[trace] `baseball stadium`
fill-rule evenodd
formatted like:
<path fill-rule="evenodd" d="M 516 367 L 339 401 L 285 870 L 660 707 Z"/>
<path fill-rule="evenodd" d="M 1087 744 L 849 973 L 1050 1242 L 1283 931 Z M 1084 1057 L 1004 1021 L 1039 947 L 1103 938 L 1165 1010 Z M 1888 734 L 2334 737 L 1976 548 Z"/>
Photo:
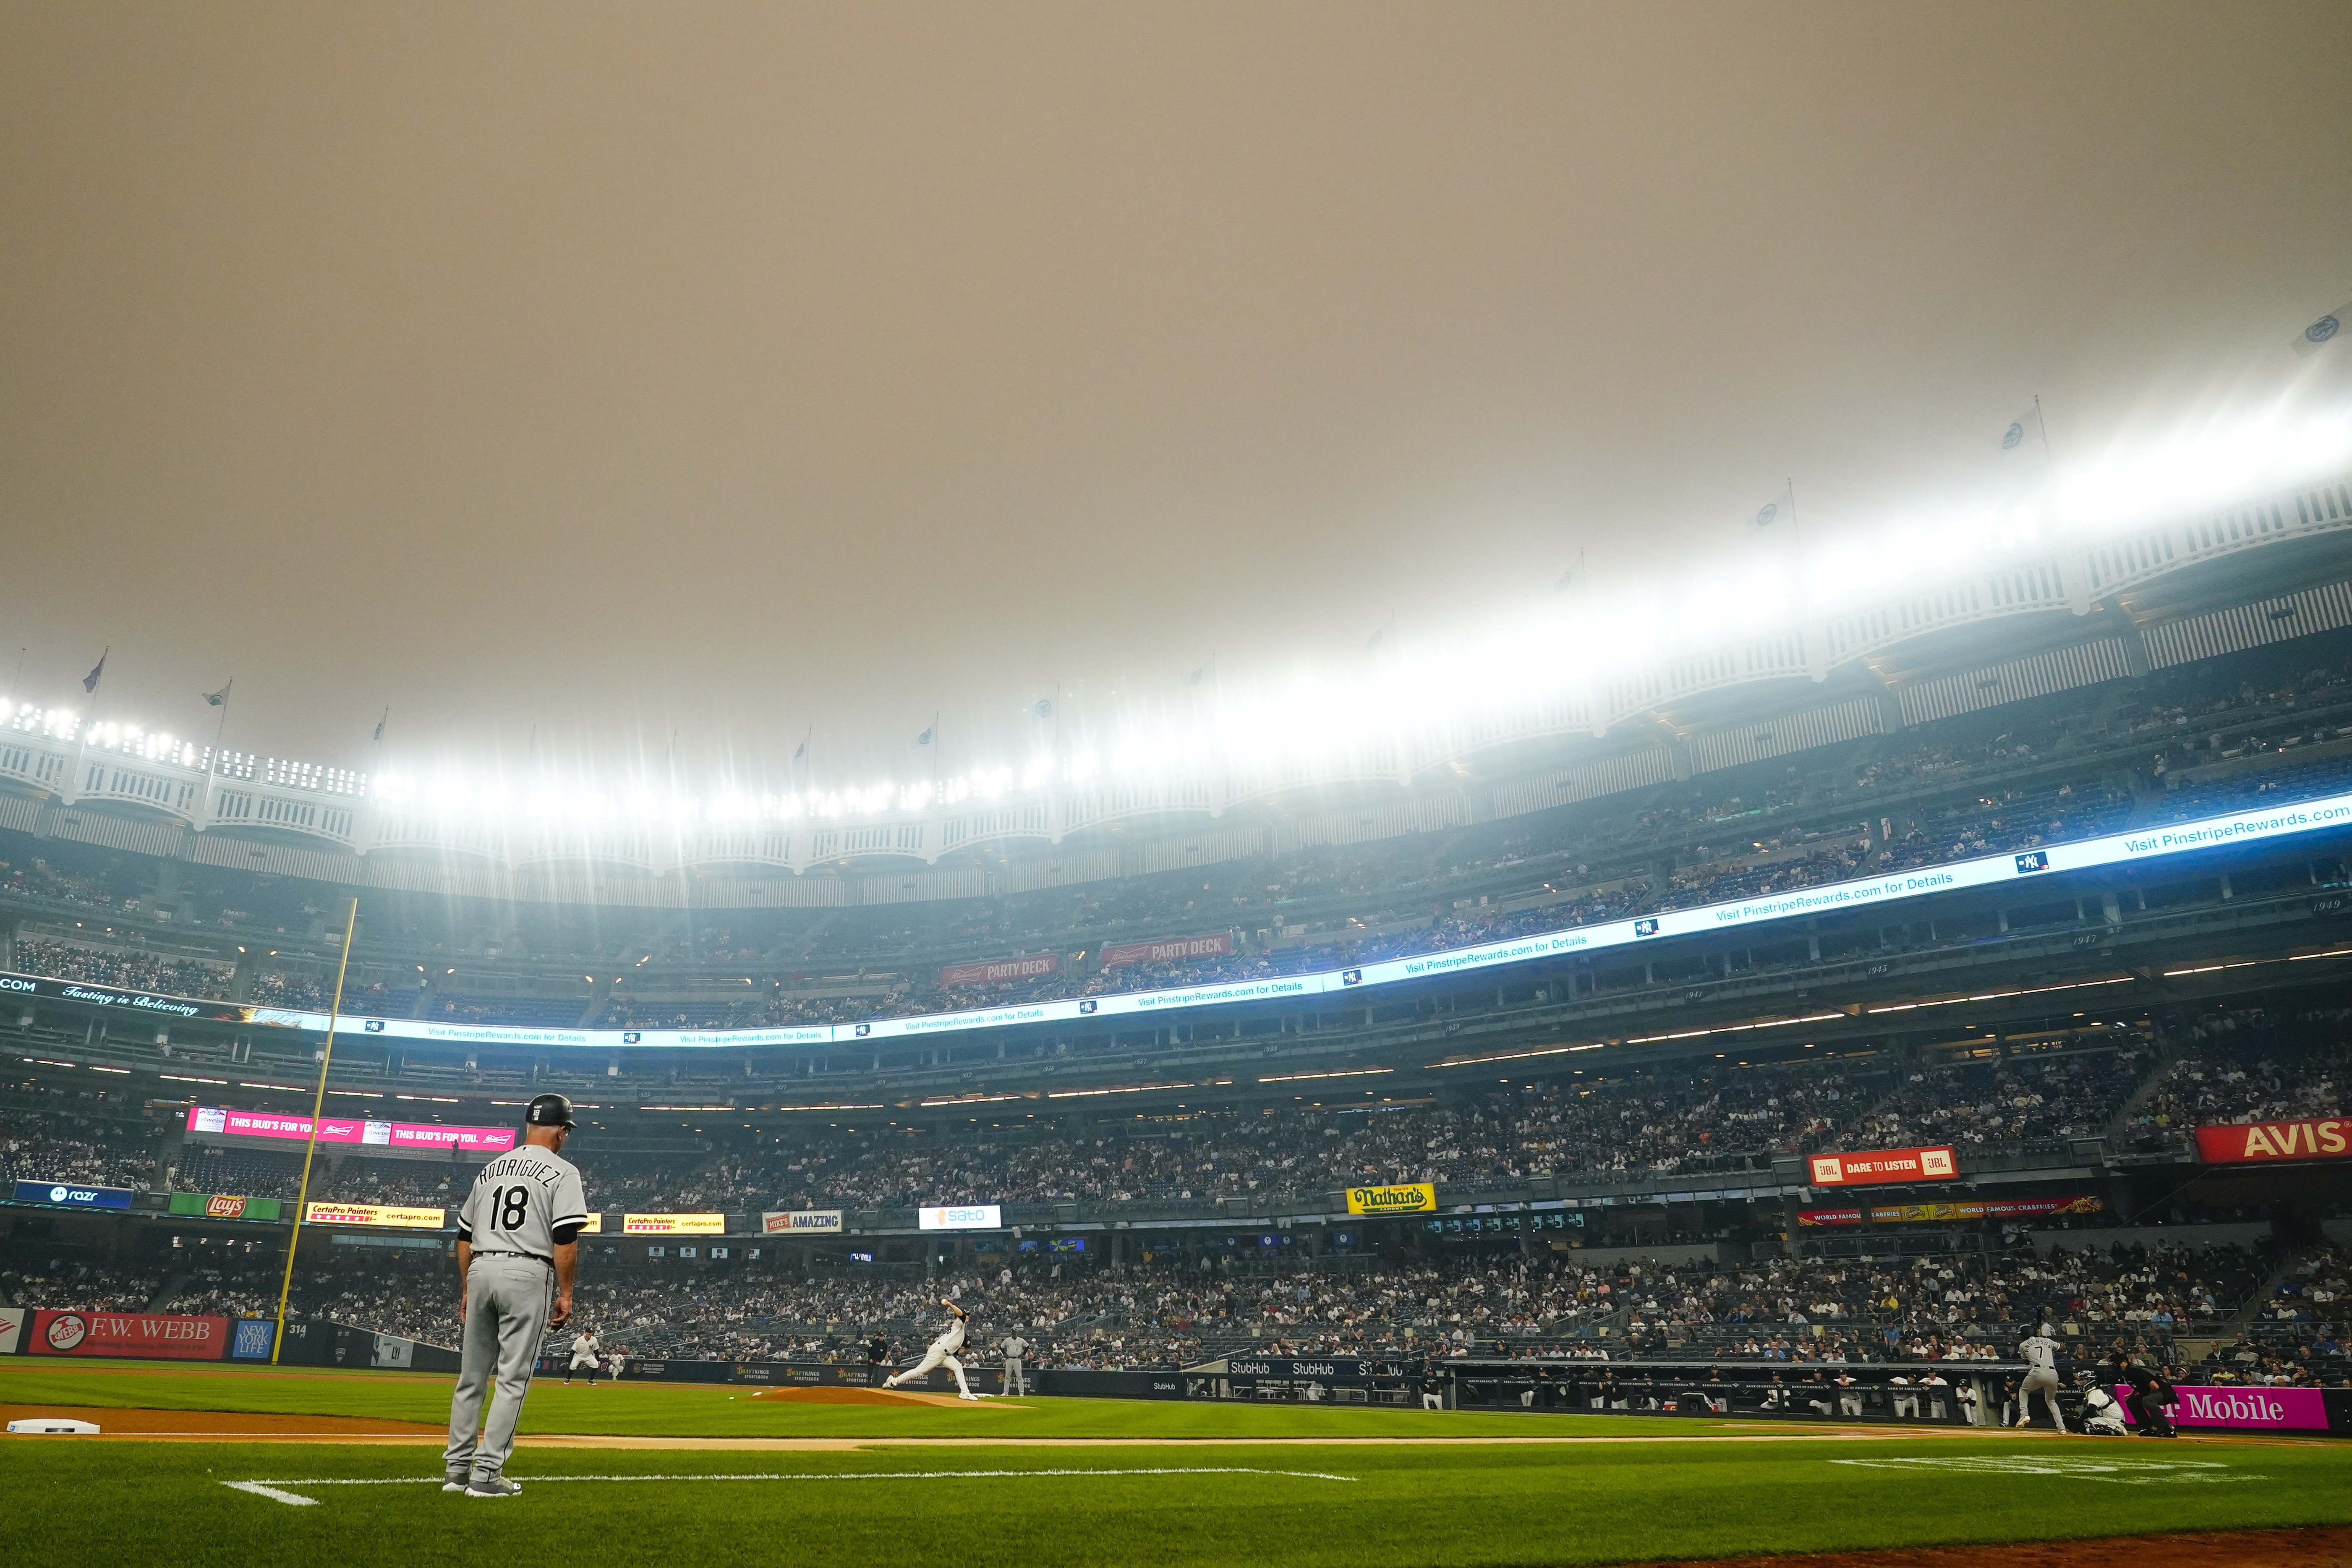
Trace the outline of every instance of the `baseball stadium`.
<path fill-rule="evenodd" d="M 2323 81 L 2282 88 L 2283 64 L 2349 41 L 2341 12 L 2191 16 L 2116 54 L 2084 12 L 2029 62 L 1971 37 L 1958 12 L 1738 14 L 1693 56 L 1664 13 L 1304 8 L 1267 22 L 1264 78 L 1234 56 L 1245 12 L 700 12 L 417 9 L 400 17 L 264 4 L 217 33 L 159 10 L 28 17 L 28 152 L 0 180 L 39 221 L 0 253 L 73 320 L 150 321 L 104 354 L 46 339 L 48 306 L 3 305 L 42 403 L 0 420 L 0 500 L 26 546 L 1 596 L 21 644 L 0 721 L 0 1560 L 26 1564 L 483 1562 L 1301 1565 L 1780 1563 L 1790 1568 L 2352 1565 L 2352 364 L 2325 268 L 2262 255 L 2219 194 L 2271 153 L 2339 172 L 2341 146 L 2233 119 L 2199 184 L 2168 152 L 2169 82 L 2342 125 Z M 1838 159 L 1927 158 L 1979 227 L 1963 246 L 1908 180 L 1873 184 L 1915 220 L 1768 245 L 1715 327 L 1616 261 L 1684 255 L 1672 203 L 1750 141 L 1774 199 L 1814 200 L 1807 134 L 1727 119 L 1631 153 L 1554 100 L 1622 100 L 1696 70 L 1717 100 L 1770 58 L 1845 74 L 1799 107 L 1838 127 Z M 1689 423 L 1580 448 L 1620 391 L 1517 389 L 1459 450 L 1394 430 L 1324 451 L 1298 407 L 1471 374 L 1430 350 L 1359 374 L 1331 357 L 1380 316 L 1508 380 L 1524 332 Z M 1965 354 L 1870 364 L 1906 328 L 1819 281 L 1846 249 L 1917 246 L 1913 270 L 2034 268 L 2026 318 L 1955 306 Z M 1203 525 L 1198 562 L 1138 499 L 1094 560 L 1062 549 L 1045 453 L 1167 418 L 1167 446 L 1105 459 L 1104 495 L 1280 498 L 1296 522 Z M 1938 163 L 2000 100 L 2114 177 L 2050 207 Z M 1533 210 L 1613 168 L 1621 208 L 1532 280 L 1508 271 Z M 793 505 L 722 526 L 728 489 L 642 489 L 751 449 L 791 449 Z M 1612 335 L 1601 277 L 1624 315 L 1773 395 L 1748 421 Z M 743 366 L 771 264 L 838 289 L 780 369 Z M 1213 398 L 1178 373 L 1213 321 L 1223 389 L 1276 374 L 1290 414 L 1183 425 Z M 1298 500 L 1345 458 L 1420 509 L 1394 537 Z M 2160 286 L 2197 321 L 2160 364 L 2097 291 Z M 406 497 L 465 473 L 456 521 L 357 526 L 375 487 Z M 1234 258 L 1172 215 L 1247 193 L 1264 250 Z M 2160 187 L 2212 231 L 2095 239 Z M 1358 228 L 1341 190 L 1393 215 L 1449 215 L 1458 244 Z M 1049 213 L 1085 210 L 1172 246 L 1169 273 Z M 1575 505 L 1559 445 L 1649 476 Z M 914 476 L 956 493 L 903 539 L 830 490 L 923 512 Z M 1031 317 L 997 292 L 996 247 L 1073 313 Z M 88 592 L 98 518 L 125 575 L 114 606 Z M 991 373 L 946 424 L 910 417 L 984 358 Z M 1832 362 L 1870 415 L 1823 438 Z M 520 566 L 530 492 L 572 508 Z M 235 522 L 299 493 L 345 522 Z M 336 281 L 262 286 L 288 245 Z M 1505 331 L 1458 313 L 1494 289 L 1517 301 Z M 1130 142 L 1171 92 L 1188 134 Z M 1098 379 L 1108 344 L 1170 378 Z M 628 435 L 584 402 L 628 381 Z M 1543 529 L 1499 521 L 1541 476 Z M 1923 427 L 1993 397 L 1982 432 Z M 1535 201 L 1482 205 L 1471 166 Z M 1774 450 L 1823 476 L 1757 481 Z M 781 534 L 806 572 L 750 563 Z M 1452 534 L 1478 571 L 1423 560 Z"/>

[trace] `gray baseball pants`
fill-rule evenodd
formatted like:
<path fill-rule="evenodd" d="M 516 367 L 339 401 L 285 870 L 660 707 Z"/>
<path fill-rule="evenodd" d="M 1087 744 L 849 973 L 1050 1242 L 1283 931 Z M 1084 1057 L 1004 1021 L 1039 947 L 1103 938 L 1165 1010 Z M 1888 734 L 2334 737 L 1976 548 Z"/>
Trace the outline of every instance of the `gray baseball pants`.
<path fill-rule="evenodd" d="M 2017 1402 L 2016 1426 L 2024 1426 L 2031 1424 L 2032 1395 L 2037 1392 L 2042 1395 L 2044 1405 L 2054 1426 L 2062 1432 L 2065 1429 L 2063 1419 L 2059 1411 L 2056 1397 L 2060 1385 L 2055 1371 L 2029 1371 L 2021 1381 Z"/>
<path fill-rule="evenodd" d="M 1012 1396 L 1025 1396 L 1027 1390 L 1023 1358 L 1010 1356 L 1003 1362 L 1001 1391 L 1003 1394 Z"/>
<path fill-rule="evenodd" d="M 551 1266 L 530 1258 L 504 1254 L 473 1258 L 467 1279 L 467 1316 L 463 1332 L 461 1368 L 453 1397 L 448 1447 L 444 1451 L 446 1470 L 470 1469 L 481 1475 L 499 1475 L 511 1452 L 523 1403 L 552 1309 L 554 1277 Z M 488 1396 L 488 1417 L 484 1420 L 485 1395 Z"/>

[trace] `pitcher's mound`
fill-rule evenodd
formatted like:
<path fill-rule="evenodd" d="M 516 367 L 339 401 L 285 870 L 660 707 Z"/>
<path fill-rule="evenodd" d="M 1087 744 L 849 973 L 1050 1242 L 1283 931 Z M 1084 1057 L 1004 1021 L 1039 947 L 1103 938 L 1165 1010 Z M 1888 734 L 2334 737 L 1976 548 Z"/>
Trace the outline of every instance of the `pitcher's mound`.
<path fill-rule="evenodd" d="M 837 1386 L 773 1387 L 751 1395 L 753 1399 L 819 1405 L 955 1405 L 973 1403 L 976 1407 L 983 1407 L 987 1402 L 966 1402 L 954 1395 L 908 1390 L 891 1390 L 876 1387 Z"/>

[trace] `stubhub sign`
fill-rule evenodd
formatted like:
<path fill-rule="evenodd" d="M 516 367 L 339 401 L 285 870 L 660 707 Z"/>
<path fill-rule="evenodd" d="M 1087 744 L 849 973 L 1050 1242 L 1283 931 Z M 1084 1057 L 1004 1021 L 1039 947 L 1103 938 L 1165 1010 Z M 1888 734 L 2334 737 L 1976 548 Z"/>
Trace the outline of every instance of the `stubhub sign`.
<path fill-rule="evenodd" d="M 14 1194 L 16 1201 L 64 1206 L 129 1209 L 134 1194 L 130 1189 L 43 1182 L 18 1181 L 15 1184 Z"/>

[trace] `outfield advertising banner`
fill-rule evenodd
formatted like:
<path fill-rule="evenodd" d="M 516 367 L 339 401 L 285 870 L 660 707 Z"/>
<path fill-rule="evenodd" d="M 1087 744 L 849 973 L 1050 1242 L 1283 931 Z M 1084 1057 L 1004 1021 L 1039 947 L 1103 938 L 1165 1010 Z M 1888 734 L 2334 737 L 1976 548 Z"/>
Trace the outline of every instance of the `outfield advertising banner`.
<path fill-rule="evenodd" d="M 2065 1197 L 1979 1201 L 1799 1210 L 1799 1224 L 1805 1226 L 1927 1222 L 2038 1218 L 2084 1215 L 2104 1212 L 2103 1199 L 2085 1194 Z"/>
<path fill-rule="evenodd" d="M 23 1348 L 25 1324 L 28 1310 L 21 1308 L 0 1308 L 0 1354 L 15 1354 Z"/>
<path fill-rule="evenodd" d="M 2195 1131 L 2200 1159 L 2206 1163 L 2234 1163 L 2352 1159 L 2352 1119 L 2335 1118 L 2200 1127 Z"/>
<path fill-rule="evenodd" d="M 18 1181 L 14 1184 L 15 1201 L 80 1208 L 129 1209 L 134 1194 L 131 1189 L 39 1181 Z"/>
<path fill-rule="evenodd" d="M 718 1213 L 668 1214 L 646 1214 L 625 1213 L 622 1230 L 627 1235 L 719 1235 L 725 1232 L 725 1215 Z"/>
<path fill-rule="evenodd" d="M 939 984 L 942 987 L 992 984 L 1038 977 L 1057 973 L 1062 965 L 1059 953 L 1044 953 L 1003 960 L 980 962 L 945 967 L 940 971 Z"/>
<path fill-rule="evenodd" d="M 823 1233 L 840 1233 L 844 1227 L 844 1215 L 841 1210 L 768 1212 L 762 1214 L 763 1234 Z"/>
<path fill-rule="evenodd" d="M 1101 967 L 1108 969 L 1144 963 L 1180 962 L 1201 957 L 1230 955 L 1235 949 L 1230 933 L 1209 935 L 1105 947 L 1100 957 Z"/>
<path fill-rule="evenodd" d="M 243 1024 L 255 1022 L 255 1009 L 238 1005 L 172 996 L 75 981 L 0 973 L 0 995 L 72 1002 L 163 1018 Z"/>
<path fill-rule="evenodd" d="M 2327 1431 L 2330 1427 L 2327 1402 L 2322 1389 L 2284 1387 L 2222 1387 L 2177 1385 L 2177 1402 L 2168 1412 L 2177 1426 L 2268 1431 Z M 2137 1425 L 2129 1415 L 2129 1386 L 2116 1385 L 2115 1395 L 2129 1425 Z"/>
<path fill-rule="evenodd" d="M 268 1360 L 274 1347 L 277 1323 L 275 1319 L 244 1319 L 236 1321 L 229 1354 L 232 1360 Z"/>
<path fill-rule="evenodd" d="M 1957 1179 L 1954 1152 L 1949 1146 L 1819 1154 L 1809 1157 L 1810 1182 L 1815 1186 L 1838 1186 Z"/>
<path fill-rule="evenodd" d="M 2064 873 L 2153 863 L 2181 855 L 2352 826 L 2352 794 L 2252 811 L 1844 881 L 1740 900 L 1668 911 L 1320 973 L 846 1024 L 741 1030 L 556 1029 L 343 1016 L 336 1027 L 350 1033 L 448 1042 L 592 1047 L 730 1048 L 847 1043 L 1153 1013 L 1195 1006 L 1298 998 L 1603 951 L 1832 911 L 1888 906 L 1909 899 L 1969 889 L 1994 888 Z M 249 1022 L 324 1032 L 331 1020 L 322 1012 L 256 1006 Z"/>
<path fill-rule="evenodd" d="M 219 1360 L 226 1354 L 231 1324 L 227 1318 L 98 1311 L 41 1310 L 35 1312 L 26 1349 L 32 1354 L 184 1360 Z"/>
<path fill-rule="evenodd" d="M 413 1229 L 444 1229 L 447 1223 L 447 1211 L 441 1208 L 352 1204 L 312 1203 L 306 1205 L 305 1224 Z"/>
<path fill-rule="evenodd" d="M 513 1150 L 517 1136 L 515 1129 L 415 1124 L 364 1119 L 323 1118 L 319 1122 L 318 1142 L 415 1151 L 493 1153 Z M 192 1134 L 305 1142 L 310 1138 L 311 1119 L 307 1116 L 193 1106 L 187 1113 L 186 1131 Z"/>
<path fill-rule="evenodd" d="M 1437 1207 L 1433 1183 L 1351 1187 L 1347 1194 L 1348 1213 L 1356 1215 L 1366 1215 L 1431 1213 Z"/>
<path fill-rule="evenodd" d="M 1003 1228 L 1001 1205 L 928 1205 L 919 1210 L 919 1229 L 928 1231 L 989 1230 Z"/>

